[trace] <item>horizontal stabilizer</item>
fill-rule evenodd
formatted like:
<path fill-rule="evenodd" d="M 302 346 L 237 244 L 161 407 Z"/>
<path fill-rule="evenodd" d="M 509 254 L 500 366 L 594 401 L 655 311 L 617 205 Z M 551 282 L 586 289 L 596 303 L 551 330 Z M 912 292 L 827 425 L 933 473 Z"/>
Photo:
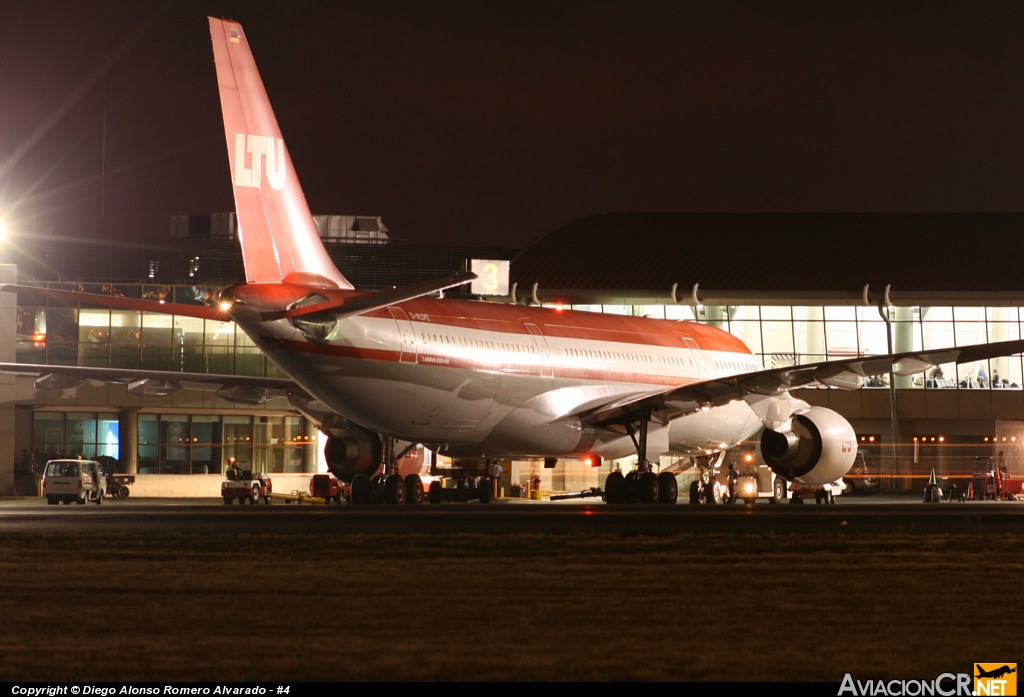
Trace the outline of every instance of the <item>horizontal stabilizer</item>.
<path fill-rule="evenodd" d="M 470 282 L 476 278 L 476 274 L 468 271 L 463 271 L 444 278 L 409 285 L 398 288 L 365 294 L 343 300 L 333 300 L 294 308 L 289 310 L 261 313 L 261 319 L 269 321 L 280 319 L 288 319 L 322 313 L 329 314 L 340 318 L 365 313 Z"/>
<path fill-rule="evenodd" d="M 57 366 L 40 364 L 0 363 L 0 374 L 34 376 L 36 390 L 56 390 L 74 388 L 86 383 L 126 385 L 129 393 L 142 397 L 164 397 L 183 389 L 217 392 L 219 396 L 229 401 L 245 404 L 260 404 L 275 396 L 305 396 L 305 392 L 290 379 L 203 373 L 193 373 L 125 368 L 107 368 L 76 366 Z"/>
<path fill-rule="evenodd" d="M 78 305 L 92 305 L 100 307 L 145 311 L 223 321 L 230 321 L 229 315 L 218 307 L 172 303 L 119 296 L 106 295 L 11 284 L 4 284 L 0 286 L 0 291 L 13 293 L 30 298 L 52 300 Z"/>

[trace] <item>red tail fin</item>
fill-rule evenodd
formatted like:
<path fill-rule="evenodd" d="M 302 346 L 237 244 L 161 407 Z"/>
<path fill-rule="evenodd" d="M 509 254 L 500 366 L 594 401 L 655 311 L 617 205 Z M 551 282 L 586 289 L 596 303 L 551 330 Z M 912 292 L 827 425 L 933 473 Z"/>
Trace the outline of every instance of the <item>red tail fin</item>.
<path fill-rule="evenodd" d="M 250 49 L 240 23 L 209 17 L 244 264 L 248 283 L 287 282 L 320 287 L 351 289 L 352 285 L 340 274 L 330 259 L 319 237 Z"/>

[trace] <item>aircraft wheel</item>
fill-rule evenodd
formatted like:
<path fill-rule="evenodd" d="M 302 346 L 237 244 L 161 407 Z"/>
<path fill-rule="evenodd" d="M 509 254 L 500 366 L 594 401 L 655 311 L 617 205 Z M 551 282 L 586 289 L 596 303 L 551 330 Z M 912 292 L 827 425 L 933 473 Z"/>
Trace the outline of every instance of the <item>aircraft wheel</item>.
<path fill-rule="evenodd" d="M 652 504 L 658 502 L 659 498 L 659 485 L 658 476 L 652 472 L 648 471 L 637 474 L 636 483 L 637 497 L 640 503 L 647 504 Z"/>
<path fill-rule="evenodd" d="M 351 503 L 355 505 L 364 505 L 370 503 L 370 491 L 371 483 L 368 477 L 363 474 L 357 474 L 352 478 L 351 489 Z"/>
<path fill-rule="evenodd" d="M 773 498 L 771 499 L 773 503 L 781 503 L 787 499 L 787 487 L 786 480 L 776 477 L 773 486 Z"/>
<path fill-rule="evenodd" d="M 406 497 L 405 485 L 401 476 L 396 474 L 387 476 L 384 480 L 383 497 L 384 503 L 389 504 L 404 504 Z"/>
<path fill-rule="evenodd" d="M 624 502 L 625 478 L 621 472 L 617 471 L 613 471 L 607 477 L 605 483 L 605 502 L 609 504 L 619 504 Z"/>
<path fill-rule="evenodd" d="M 658 497 L 658 502 L 664 504 L 676 504 L 678 497 L 678 484 L 675 475 L 669 472 L 663 472 L 658 475 L 657 480 L 659 490 Z"/>
<path fill-rule="evenodd" d="M 712 478 L 704 487 L 704 502 L 708 505 L 713 505 L 721 503 L 721 494 L 717 485 L 717 481 Z"/>
<path fill-rule="evenodd" d="M 424 503 L 424 490 L 421 478 L 418 474 L 411 474 L 406 476 L 405 480 L 406 500 L 406 504 L 416 505 Z"/>
<path fill-rule="evenodd" d="M 636 470 L 627 473 L 624 477 L 623 495 L 621 501 L 623 503 L 634 503 L 638 501 L 638 491 L 637 486 L 639 474 Z"/>

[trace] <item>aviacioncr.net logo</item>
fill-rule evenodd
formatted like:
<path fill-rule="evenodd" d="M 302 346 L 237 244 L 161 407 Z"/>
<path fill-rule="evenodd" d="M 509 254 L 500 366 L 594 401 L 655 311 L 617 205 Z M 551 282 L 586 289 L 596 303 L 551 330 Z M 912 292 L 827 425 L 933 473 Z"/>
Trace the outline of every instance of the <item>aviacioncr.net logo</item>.
<path fill-rule="evenodd" d="M 1016 676 L 1017 668 L 1017 663 L 974 663 L 974 694 L 980 697 L 996 696 L 1003 697 L 1009 697 L 1017 695 L 1017 680 Z"/>
<path fill-rule="evenodd" d="M 847 695 L 857 697 L 972 697 L 971 683 L 972 675 L 965 673 L 943 673 L 930 680 L 919 680 L 903 679 L 881 680 L 873 679 L 857 680 L 848 673 L 844 676 L 837 695 L 841 697 Z"/>

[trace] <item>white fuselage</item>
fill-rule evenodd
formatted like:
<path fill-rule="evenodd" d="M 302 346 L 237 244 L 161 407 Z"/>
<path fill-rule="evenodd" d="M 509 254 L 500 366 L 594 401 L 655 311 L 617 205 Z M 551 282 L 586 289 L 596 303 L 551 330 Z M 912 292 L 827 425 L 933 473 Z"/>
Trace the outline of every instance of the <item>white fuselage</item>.
<path fill-rule="evenodd" d="M 621 432 L 585 426 L 575 415 L 589 408 L 710 378 L 761 370 L 755 358 L 737 338 L 712 327 L 698 324 L 469 301 L 420 299 L 317 326 L 319 334 L 304 330 L 301 324 L 285 319 L 270 322 L 234 317 L 241 327 L 278 366 L 325 405 L 369 430 L 439 447 L 446 453 L 470 456 L 568 456 L 589 453 L 618 458 L 636 452 L 631 438 Z M 762 423 L 741 399 L 731 404 L 675 419 L 666 427 L 653 424 L 649 431 L 649 457 L 670 451 L 694 454 L 728 448 L 756 432 Z"/>

